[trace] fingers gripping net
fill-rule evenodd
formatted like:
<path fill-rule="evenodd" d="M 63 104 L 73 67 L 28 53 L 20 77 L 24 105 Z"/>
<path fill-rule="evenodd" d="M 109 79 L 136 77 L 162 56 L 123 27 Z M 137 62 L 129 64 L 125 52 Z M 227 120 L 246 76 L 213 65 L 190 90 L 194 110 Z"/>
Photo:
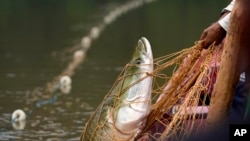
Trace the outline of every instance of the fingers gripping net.
<path fill-rule="evenodd" d="M 152 110 L 147 119 L 146 125 L 142 133 L 138 136 L 137 140 L 141 141 L 150 140 L 181 140 L 193 133 L 197 133 L 200 129 L 204 128 L 204 124 L 208 110 L 208 105 L 214 83 L 215 83 L 216 74 L 218 70 L 218 66 L 220 61 L 219 54 L 221 50 L 213 45 L 206 50 L 202 50 L 201 41 L 198 41 L 194 46 L 172 54 L 158 58 L 154 60 L 156 68 L 154 71 L 154 80 Z M 169 76 L 165 73 L 170 71 L 172 72 Z"/>

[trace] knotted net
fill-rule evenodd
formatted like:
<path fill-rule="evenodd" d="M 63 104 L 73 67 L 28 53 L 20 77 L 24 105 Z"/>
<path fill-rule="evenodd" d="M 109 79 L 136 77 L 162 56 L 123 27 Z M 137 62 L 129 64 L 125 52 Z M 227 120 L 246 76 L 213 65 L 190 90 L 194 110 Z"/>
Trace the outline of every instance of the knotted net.
<path fill-rule="evenodd" d="M 209 107 L 208 107 L 213 87 L 219 67 L 221 52 L 221 46 L 216 46 L 213 44 L 206 50 L 202 48 L 202 41 L 198 41 L 194 46 L 169 55 L 164 56 L 154 59 L 155 65 L 156 66 L 153 74 L 155 79 L 154 83 L 153 92 L 152 110 L 147 119 L 147 123 L 142 133 L 135 139 L 139 141 L 172 140 L 182 140 L 192 134 L 192 135 L 201 133 L 205 126 L 205 122 Z"/>
<path fill-rule="evenodd" d="M 119 131 L 115 132 L 111 128 L 116 128 L 113 125 L 107 126 L 111 124 L 106 118 L 108 116 L 107 107 L 120 108 L 114 105 L 121 102 L 122 96 L 124 92 L 148 77 L 152 77 L 153 79 L 151 107 L 151 111 L 147 117 L 145 126 L 142 128 L 140 133 L 135 136 L 129 134 L 121 136 L 120 140 L 126 135 L 126 140 L 147 141 L 171 141 L 176 140 L 180 141 L 192 134 L 199 134 L 205 126 L 205 122 L 208 111 L 209 102 L 219 67 L 219 65 L 222 47 L 213 44 L 206 50 L 202 48 L 202 41 L 198 41 L 193 46 L 174 53 L 170 54 L 154 59 L 154 69 L 152 73 L 133 83 L 126 88 L 123 88 L 115 93 L 112 93 L 113 87 L 105 97 L 101 104 L 86 124 L 84 131 L 81 137 L 81 140 L 109 140 L 116 141 L 117 139 L 110 135 L 114 134 L 118 135 Z M 128 66 L 125 66 L 115 83 L 124 83 L 126 76 L 123 75 Z M 114 103 L 111 106 L 110 103 Z"/>

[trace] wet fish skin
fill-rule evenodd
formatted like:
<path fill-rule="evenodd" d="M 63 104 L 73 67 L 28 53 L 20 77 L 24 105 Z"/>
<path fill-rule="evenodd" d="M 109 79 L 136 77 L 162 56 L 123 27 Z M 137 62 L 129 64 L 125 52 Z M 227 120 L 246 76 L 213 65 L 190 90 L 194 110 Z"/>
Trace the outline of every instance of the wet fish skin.
<path fill-rule="evenodd" d="M 150 42 L 143 36 L 138 42 L 131 60 L 126 66 L 124 70 L 118 78 L 108 94 L 107 94 L 102 102 L 98 107 L 94 114 L 89 119 L 81 136 L 81 141 L 121 141 L 129 141 L 134 139 L 136 135 L 140 132 L 146 121 L 146 118 L 149 113 L 151 109 L 151 97 L 152 83 L 153 79 L 151 75 L 149 74 L 153 72 L 153 57 Z"/>

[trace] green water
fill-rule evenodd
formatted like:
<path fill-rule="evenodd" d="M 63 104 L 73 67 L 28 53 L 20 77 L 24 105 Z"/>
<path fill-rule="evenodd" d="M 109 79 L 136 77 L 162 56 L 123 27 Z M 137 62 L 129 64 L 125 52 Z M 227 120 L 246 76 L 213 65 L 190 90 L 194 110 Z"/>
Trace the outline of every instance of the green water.
<path fill-rule="evenodd" d="M 2 0 L 0 3 L 0 111 L 0 140 L 78 140 L 87 118 L 100 102 L 111 87 L 120 72 L 122 67 L 129 61 L 135 46 L 139 38 L 143 36 L 147 37 L 151 44 L 154 57 L 158 57 L 192 46 L 199 38 L 202 31 L 219 17 L 220 10 L 226 5 L 227 1 L 207 0 L 160 0 L 131 11 L 121 16 L 112 23 L 108 25 L 96 40 L 92 44 L 86 55 L 84 62 L 77 68 L 72 78 L 72 89 L 70 95 L 60 95 L 55 103 L 50 104 L 37 108 L 32 100 L 35 96 L 31 94 L 35 88 L 42 88 L 55 77 L 61 73 L 72 57 L 72 53 L 71 49 L 88 33 L 91 27 L 95 26 L 102 21 L 104 16 L 114 9 L 118 4 L 126 2 L 126 0 L 115 1 L 109 0 L 104 1 L 98 0 L 73 1 L 67 0 L 39 0 L 35 1 L 27 0 L 18 1 L 12 0 Z M 24 109 L 26 113 L 32 111 L 27 120 L 27 124 L 25 129 L 21 131 L 14 130 L 10 123 L 10 117 L 12 112 L 17 108 Z"/>

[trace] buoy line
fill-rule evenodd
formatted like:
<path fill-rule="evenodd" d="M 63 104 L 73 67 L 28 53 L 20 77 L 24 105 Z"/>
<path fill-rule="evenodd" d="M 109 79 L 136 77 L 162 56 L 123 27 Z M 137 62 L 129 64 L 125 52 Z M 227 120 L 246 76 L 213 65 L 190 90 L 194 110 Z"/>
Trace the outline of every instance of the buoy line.
<path fill-rule="evenodd" d="M 94 26 L 92 26 L 87 34 L 81 38 L 80 42 L 70 48 L 76 48 L 72 56 L 71 60 L 66 67 L 59 75 L 55 77 L 43 87 L 37 87 L 32 91 L 32 95 L 38 95 L 46 99 L 44 100 L 35 99 L 37 100 L 33 109 L 30 109 L 27 116 L 25 113 L 22 109 L 18 109 L 13 112 L 11 121 L 13 128 L 18 129 L 16 130 L 21 130 L 25 128 L 26 120 L 27 117 L 37 108 L 47 104 L 52 104 L 57 101 L 57 97 L 61 94 L 69 94 L 71 90 L 72 86 L 71 85 L 72 80 L 71 79 L 74 74 L 76 69 L 84 60 L 86 56 L 87 52 L 91 47 L 93 41 L 97 40 L 98 38 L 106 27 L 111 24 L 120 17 L 125 14 L 146 4 L 148 4 L 158 0 L 130 0 L 130 1 L 115 8 L 106 14 L 103 18 L 100 23 Z M 15 127 L 17 122 L 18 122 L 19 127 Z M 55 92 L 59 91 L 59 93 Z M 24 123 L 19 123 L 22 122 Z"/>

